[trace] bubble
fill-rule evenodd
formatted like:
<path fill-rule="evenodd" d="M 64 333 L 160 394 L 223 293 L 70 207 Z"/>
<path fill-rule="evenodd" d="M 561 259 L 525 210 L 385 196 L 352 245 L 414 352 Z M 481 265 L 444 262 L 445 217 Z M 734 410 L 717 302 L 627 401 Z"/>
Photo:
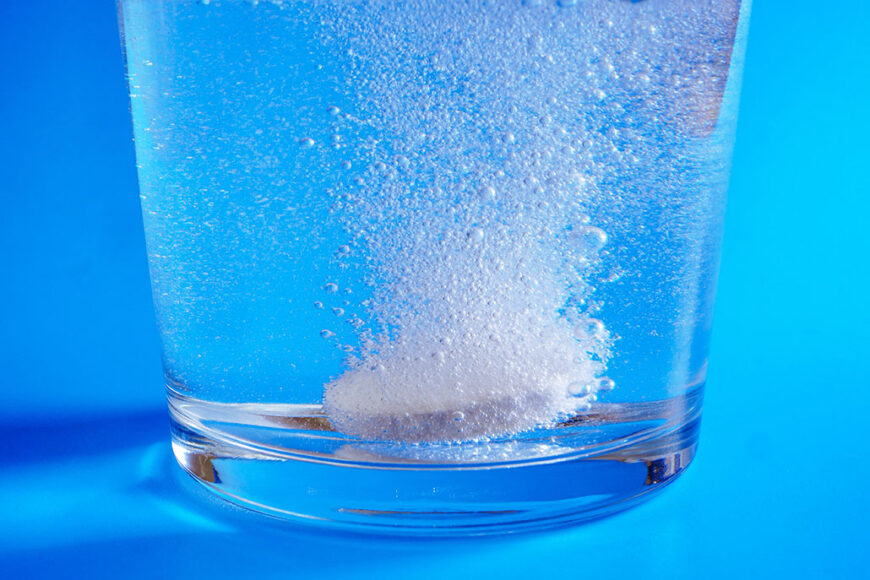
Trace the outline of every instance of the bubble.
<path fill-rule="evenodd" d="M 483 186 L 478 190 L 478 194 L 479 198 L 483 201 L 491 201 L 495 199 L 496 195 L 495 189 L 491 186 Z"/>
<path fill-rule="evenodd" d="M 340 143 L 343 139 L 341 135 L 339 134 L 333 134 L 331 137 L 331 141 L 335 144 L 336 144 Z"/>
<path fill-rule="evenodd" d="M 599 89 L 595 89 L 593 92 L 594 96 L 600 101 L 604 100 L 605 99 L 607 95 L 603 90 Z"/>
<path fill-rule="evenodd" d="M 336 283 L 330 282 L 326 284 L 325 284 L 323 288 L 326 292 L 330 293 L 334 293 L 338 291 L 338 286 Z"/>
<path fill-rule="evenodd" d="M 332 337 L 336 334 L 335 333 L 327 329 L 323 329 L 325 330 L 321 330 L 320 335 L 322 338 L 327 339 Z"/>
<path fill-rule="evenodd" d="M 328 114 L 332 116 L 336 116 L 339 115 L 340 111 L 339 107 L 333 105 L 326 108 L 327 115 Z"/>
<path fill-rule="evenodd" d="M 323 303 L 319 301 L 315 301 L 314 303 L 314 307 L 317 309 L 323 309 L 324 307 Z"/>
<path fill-rule="evenodd" d="M 615 387 L 615 382 L 611 379 L 607 377 L 603 377 L 598 380 L 597 390 L 603 392 L 611 391 Z"/>
<path fill-rule="evenodd" d="M 343 161 L 341 164 L 341 168 L 346 170 L 351 168 L 352 167 L 352 163 L 349 161 Z"/>
<path fill-rule="evenodd" d="M 589 383 L 584 381 L 578 381 L 570 384 L 568 388 L 569 393 L 573 396 L 582 398 L 588 396 L 592 393 L 592 389 Z"/>
<path fill-rule="evenodd" d="M 398 164 L 400 168 L 407 169 L 410 165 L 410 161 L 406 156 L 402 155 L 401 155 L 396 158 L 397 165 Z"/>
<path fill-rule="evenodd" d="M 345 312 L 344 309 L 336 307 L 332 309 L 333 314 L 338 317 L 339 317 L 343 316 Z"/>
<path fill-rule="evenodd" d="M 572 316 L 573 320 L 568 320 L 574 325 L 573 330 L 574 337 L 582 342 L 586 342 L 590 340 L 601 339 L 606 335 L 606 328 L 602 321 L 594 318 L 582 318 L 578 321 Z"/>
<path fill-rule="evenodd" d="M 337 253 L 340 255 L 346 255 L 350 254 L 351 250 L 350 246 L 348 245 L 340 245 L 337 249 Z"/>
<path fill-rule="evenodd" d="M 588 335 L 593 336 L 598 336 L 603 334 L 605 330 L 605 326 L 602 321 L 594 318 L 590 318 L 590 319 L 586 321 L 586 325 L 585 330 Z"/>
<path fill-rule="evenodd" d="M 602 249 L 607 242 L 607 235 L 605 231 L 595 226 L 587 225 L 578 225 L 573 228 L 570 233 L 571 242 L 576 251 L 580 252 L 583 258 L 590 259 Z"/>
<path fill-rule="evenodd" d="M 615 282 L 621 279 L 623 275 L 623 271 L 616 269 L 609 273 L 606 277 L 602 278 L 602 282 L 606 283 L 610 283 Z"/>
<path fill-rule="evenodd" d="M 153 62 L 149 60 L 144 60 L 143 63 L 146 66 L 153 66 Z"/>
<path fill-rule="evenodd" d="M 310 148 L 314 146 L 315 142 L 312 138 L 307 137 L 299 140 L 299 145 L 303 148 Z"/>
<path fill-rule="evenodd" d="M 474 243 L 478 243 L 482 242 L 485 236 L 483 229 L 475 227 L 470 229 L 467 233 L 467 237 L 470 241 Z"/>
<path fill-rule="evenodd" d="M 452 413 L 451 413 L 450 417 L 453 421 L 460 422 L 465 420 L 465 414 L 461 411 L 456 411 Z"/>

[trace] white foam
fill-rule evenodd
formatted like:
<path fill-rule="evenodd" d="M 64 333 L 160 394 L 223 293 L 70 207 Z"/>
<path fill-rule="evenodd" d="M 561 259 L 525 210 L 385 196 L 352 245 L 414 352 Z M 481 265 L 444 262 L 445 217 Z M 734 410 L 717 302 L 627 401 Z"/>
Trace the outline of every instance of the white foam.
<path fill-rule="evenodd" d="M 353 368 L 325 386 L 324 407 L 338 430 L 364 438 L 410 441 L 459 440 L 524 431 L 570 416 L 594 396 L 608 356 L 609 336 L 602 324 L 576 312 L 566 315 L 563 307 L 566 293 L 551 252 L 541 252 L 535 236 L 499 234 L 498 228 L 478 227 L 472 236 L 459 231 L 438 241 L 422 234 L 422 242 L 395 245 L 406 237 L 390 229 L 392 235 L 369 240 L 396 258 L 378 269 L 386 284 L 374 295 L 373 308 L 394 329 L 392 333 L 366 340 L 361 358 Z"/>
<path fill-rule="evenodd" d="M 340 36 L 352 39 L 378 37 L 379 44 L 359 43 L 350 48 L 362 92 L 354 116 L 390 139 L 354 154 L 370 158 L 369 169 L 348 178 L 357 190 L 343 217 L 376 283 L 368 304 L 370 325 L 362 331 L 359 355 L 349 361 L 350 369 L 325 385 L 324 408 L 338 430 L 367 439 L 413 441 L 463 440 L 526 431 L 567 418 L 593 401 L 609 358 L 610 340 L 607 329 L 579 306 L 592 290 L 586 278 L 608 238 L 605 230 L 587 223 L 583 205 L 595 191 L 596 180 L 572 143 L 582 133 L 582 104 L 597 100 L 590 87 L 581 95 L 559 67 L 539 68 L 539 54 L 529 51 L 528 39 L 544 34 L 535 19 L 489 21 L 476 28 L 464 24 L 448 34 L 464 34 L 462 49 L 444 52 L 441 19 L 465 20 L 462 9 L 431 2 L 413 12 L 386 3 L 378 7 L 389 14 L 358 13 L 344 21 Z M 431 91 L 429 83 L 443 82 L 466 78 L 473 92 Z M 532 82 L 522 77 L 535 69 L 540 76 Z"/>
<path fill-rule="evenodd" d="M 580 400 L 573 395 L 590 395 L 594 391 L 596 368 L 586 359 L 579 359 L 575 341 L 568 330 L 554 326 L 548 330 L 533 329 L 525 336 L 501 335 L 498 341 L 487 337 L 482 339 L 472 331 L 446 348 L 442 341 L 427 337 L 405 343 L 387 354 L 369 358 L 365 365 L 347 372 L 327 386 L 325 404 L 333 423 L 342 431 L 367 438 L 413 441 L 467 439 L 526 430 L 575 413 Z"/>
<path fill-rule="evenodd" d="M 371 323 L 349 370 L 326 385 L 323 405 L 338 429 L 364 438 L 415 441 L 463 439 L 513 433 L 547 425 L 582 410 L 600 392 L 614 387 L 604 375 L 612 344 L 607 329 L 586 306 L 594 291 L 591 276 L 607 247 L 610 230 L 625 227 L 618 222 L 596 223 L 586 212 L 605 206 L 611 216 L 629 211 L 637 192 L 605 191 L 601 186 L 621 170 L 634 172 L 641 155 L 653 164 L 660 149 L 644 147 L 648 137 L 632 128 L 658 125 L 660 117 L 682 119 L 674 125 L 691 137 L 708 130 L 679 111 L 698 109 L 695 93 L 674 85 L 671 79 L 710 81 L 707 71 L 696 63 L 672 56 L 677 40 L 649 32 L 667 24 L 681 30 L 689 24 L 669 24 L 668 15 L 678 14 L 687 22 L 716 22 L 691 4 L 675 0 L 666 7 L 605 1 L 532 3 L 524 10 L 505 3 L 487 4 L 487 18 L 478 18 L 481 6 L 420 0 L 410 5 L 379 2 L 339 20 L 335 36 L 347 40 L 359 96 L 353 118 L 378 138 L 354 152 L 358 159 L 370 158 L 368 169 L 350 179 L 359 187 L 345 220 L 377 282 L 368 306 Z M 666 68 L 650 85 L 651 61 Z"/>

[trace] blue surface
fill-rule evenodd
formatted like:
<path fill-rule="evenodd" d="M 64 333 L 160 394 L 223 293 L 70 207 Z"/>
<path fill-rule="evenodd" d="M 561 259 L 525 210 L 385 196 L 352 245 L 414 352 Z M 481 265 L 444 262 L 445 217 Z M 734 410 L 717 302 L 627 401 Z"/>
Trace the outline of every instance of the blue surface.
<path fill-rule="evenodd" d="M 700 454 L 688 472 L 660 497 L 632 511 L 585 526 L 517 537 L 437 541 L 368 539 L 292 529 L 215 502 L 176 469 L 169 454 L 157 340 L 152 317 L 136 187 L 131 132 L 112 2 L 0 2 L 0 244 L 6 273 L 0 286 L 3 321 L 0 325 L 0 441 L 0 577 L 63 575 L 72 577 L 291 576 L 406 578 L 411 568 L 417 577 L 514 577 L 566 575 L 591 578 L 662 577 L 864 577 L 870 565 L 865 415 L 870 399 L 870 309 L 867 305 L 870 205 L 866 134 L 870 126 L 870 58 L 866 38 L 870 6 L 858 0 L 840 0 L 835 8 L 808 1 L 756 2 L 751 26 Z"/>

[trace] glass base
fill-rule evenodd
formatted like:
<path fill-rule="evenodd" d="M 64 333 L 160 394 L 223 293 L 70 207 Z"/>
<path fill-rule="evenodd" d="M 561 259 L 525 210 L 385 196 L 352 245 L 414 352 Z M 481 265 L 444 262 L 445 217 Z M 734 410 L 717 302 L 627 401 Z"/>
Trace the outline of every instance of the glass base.
<path fill-rule="evenodd" d="M 198 481 L 230 502 L 268 515 L 347 530 L 404 535 L 475 535 L 520 531 L 571 524 L 605 516 L 629 508 L 664 488 L 686 469 L 695 454 L 700 418 L 702 386 L 696 386 L 687 395 L 661 401 L 621 404 L 601 404 L 550 429 L 510 438 L 458 443 L 416 444 L 359 441 L 334 431 L 318 405 L 219 404 L 192 399 L 169 389 L 173 450 L 178 463 Z"/>

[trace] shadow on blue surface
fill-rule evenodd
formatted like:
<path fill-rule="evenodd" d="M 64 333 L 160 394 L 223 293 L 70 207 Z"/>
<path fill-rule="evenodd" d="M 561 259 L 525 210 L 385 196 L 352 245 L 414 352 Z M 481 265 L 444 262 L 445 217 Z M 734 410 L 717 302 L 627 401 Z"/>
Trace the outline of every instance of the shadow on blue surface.
<path fill-rule="evenodd" d="M 162 408 L 150 410 L 105 416 L 70 417 L 63 420 L 39 421 L 38 419 L 25 422 L 0 423 L 0 441 L 16 442 L 3 451 L 0 472 L 5 469 L 18 468 L 23 464 L 45 462 L 48 458 L 52 461 L 62 461 L 68 459 L 81 460 L 112 453 L 128 448 L 149 443 L 167 436 L 170 428 L 166 410 Z"/>

